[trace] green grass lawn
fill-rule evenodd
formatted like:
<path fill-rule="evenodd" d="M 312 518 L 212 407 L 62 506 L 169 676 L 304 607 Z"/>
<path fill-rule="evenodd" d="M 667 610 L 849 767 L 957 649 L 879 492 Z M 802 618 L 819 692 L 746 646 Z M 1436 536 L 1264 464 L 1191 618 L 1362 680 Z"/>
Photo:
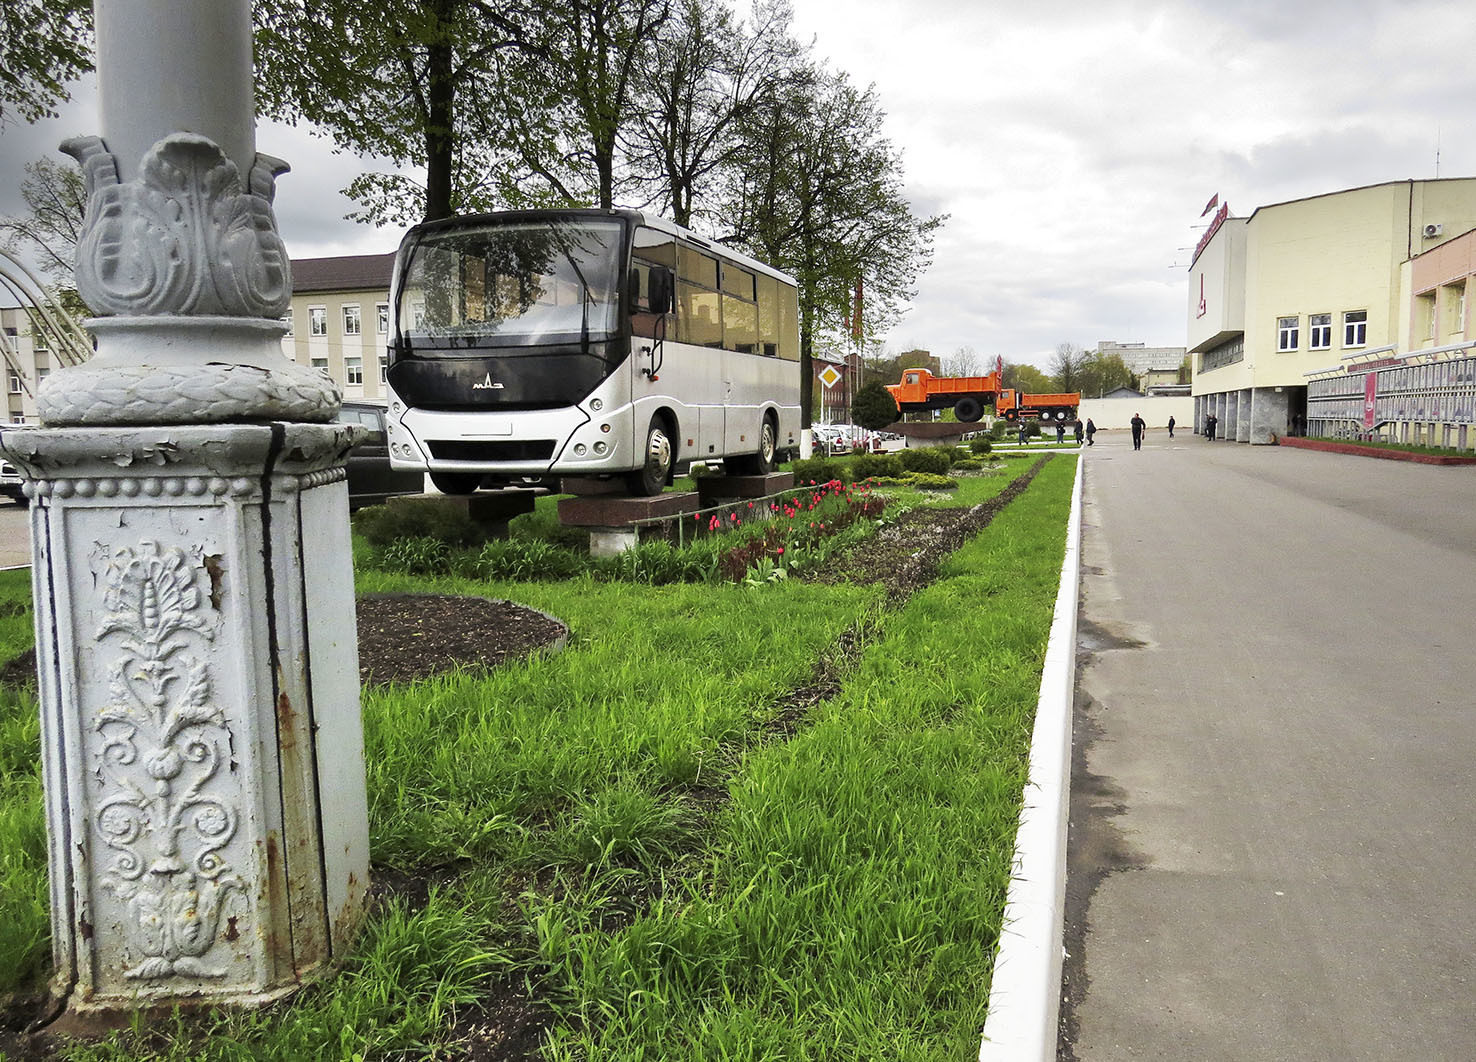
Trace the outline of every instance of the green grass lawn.
<path fill-rule="evenodd" d="M 493 671 L 364 692 L 372 860 L 381 878 L 430 882 L 429 899 L 382 901 L 341 972 L 273 1011 L 155 1022 L 63 1053 L 69 1060 L 456 1057 L 457 1021 L 475 1026 L 479 999 L 518 999 L 544 1018 L 546 1059 L 958 1059 L 976 1051 L 1006 887 L 1039 678 L 1056 592 L 1075 457 L 1056 457 L 982 534 L 947 560 L 937 581 L 891 610 L 879 585 L 826 585 L 793 579 L 757 586 L 715 583 L 656 586 L 593 577 L 531 583 L 413 577 L 360 568 L 359 590 L 464 592 L 514 600 L 564 618 L 572 632 L 567 650 Z M 0 993 L 33 981 L 46 963 L 46 892 L 33 699 L 0 696 Z M 906 504 L 972 505 L 996 493 L 1027 466 L 1012 462 L 1002 475 L 964 477 L 946 498 L 905 492 Z M 0 646 L 17 652 L 29 645 L 29 629 L 7 642 L 3 603 L 28 601 L 27 586 L 0 581 Z M 838 691 L 797 716 L 786 697 L 822 676 Z M 845 631 L 857 633 L 856 651 L 838 650 Z"/>

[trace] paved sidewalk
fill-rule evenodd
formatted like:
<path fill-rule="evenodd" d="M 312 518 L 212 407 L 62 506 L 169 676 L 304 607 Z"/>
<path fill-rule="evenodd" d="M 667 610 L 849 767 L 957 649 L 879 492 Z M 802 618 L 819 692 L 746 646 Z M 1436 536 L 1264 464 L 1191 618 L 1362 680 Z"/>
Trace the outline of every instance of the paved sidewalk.
<path fill-rule="evenodd" d="M 1086 456 L 1081 622 L 1061 1059 L 1096 1062 L 1124 1059 L 1466 1062 L 1476 1057 L 1476 469 L 1428 467 L 1307 451 L 1217 443 L 1152 431 L 1141 453 L 1125 437 L 1101 436 Z"/>

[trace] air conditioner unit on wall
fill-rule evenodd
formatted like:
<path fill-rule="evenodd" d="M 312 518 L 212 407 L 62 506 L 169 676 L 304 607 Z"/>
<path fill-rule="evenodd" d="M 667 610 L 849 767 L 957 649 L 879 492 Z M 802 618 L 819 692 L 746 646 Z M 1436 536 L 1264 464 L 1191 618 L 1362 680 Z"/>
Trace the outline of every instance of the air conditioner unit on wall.
<path fill-rule="evenodd" d="M 1443 233 L 1443 225 L 1438 223 L 1431 224 L 1426 224 L 1423 228 L 1423 235 L 1425 239 L 1430 239 L 1438 237 Z"/>

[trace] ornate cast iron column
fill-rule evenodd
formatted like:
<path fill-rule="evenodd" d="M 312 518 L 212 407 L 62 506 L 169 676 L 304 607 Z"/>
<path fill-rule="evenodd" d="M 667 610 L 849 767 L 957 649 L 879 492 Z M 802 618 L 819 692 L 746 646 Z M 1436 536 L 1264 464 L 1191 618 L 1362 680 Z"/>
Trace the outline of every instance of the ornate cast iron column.
<path fill-rule="evenodd" d="M 353 937 L 368 884 L 368 846 L 345 460 L 359 430 L 332 423 L 341 397 L 326 376 L 285 359 L 279 347 L 291 294 L 290 264 L 272 213 L 274 182 L 287 165 L 255 152 L 249 0 L 96 0 L 102 134 L 65 143 L 83 169 L 89 201 L 76 266 L 79 293 L 98 317 L 88 322 L 98 349 L 90 363 L 54 372 L 37 391 L 43 427 L 4 430 L 0 447 L 29 477 L 43 764 L 49 838 L 55 990 L 78 1012 L 179 1001 L 260 1002 L 281 997 L 324 966 Z"/>

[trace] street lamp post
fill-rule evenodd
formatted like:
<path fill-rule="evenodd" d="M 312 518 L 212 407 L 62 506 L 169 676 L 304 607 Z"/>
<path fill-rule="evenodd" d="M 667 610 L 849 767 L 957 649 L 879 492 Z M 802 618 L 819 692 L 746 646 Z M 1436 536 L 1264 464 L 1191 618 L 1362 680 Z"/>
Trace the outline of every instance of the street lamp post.
<path fill-rule="evenodd" d="M 28 477 L 56 992 L 77 1013 L 181 1002 L 260 1003 L 287 995 L 349 944 L 369 886 L 367 824 L 345 463 L 359 430 L 334 423 L 340 394 L 324 375 L 286 360 L 279 347 L 291 294 L 290 264 L 273 216 L 274 182 L 286 164 L 255 152 L 249 0 L 97 0 L 95 6 L 102 131 L 63 145 L 82 165 L 89 200 L 76 264 L 78 291 L 93 312 L 94 358 L 51 374 L 37 390 L 41 427 L 4 430 L 0 448 Z"/>

